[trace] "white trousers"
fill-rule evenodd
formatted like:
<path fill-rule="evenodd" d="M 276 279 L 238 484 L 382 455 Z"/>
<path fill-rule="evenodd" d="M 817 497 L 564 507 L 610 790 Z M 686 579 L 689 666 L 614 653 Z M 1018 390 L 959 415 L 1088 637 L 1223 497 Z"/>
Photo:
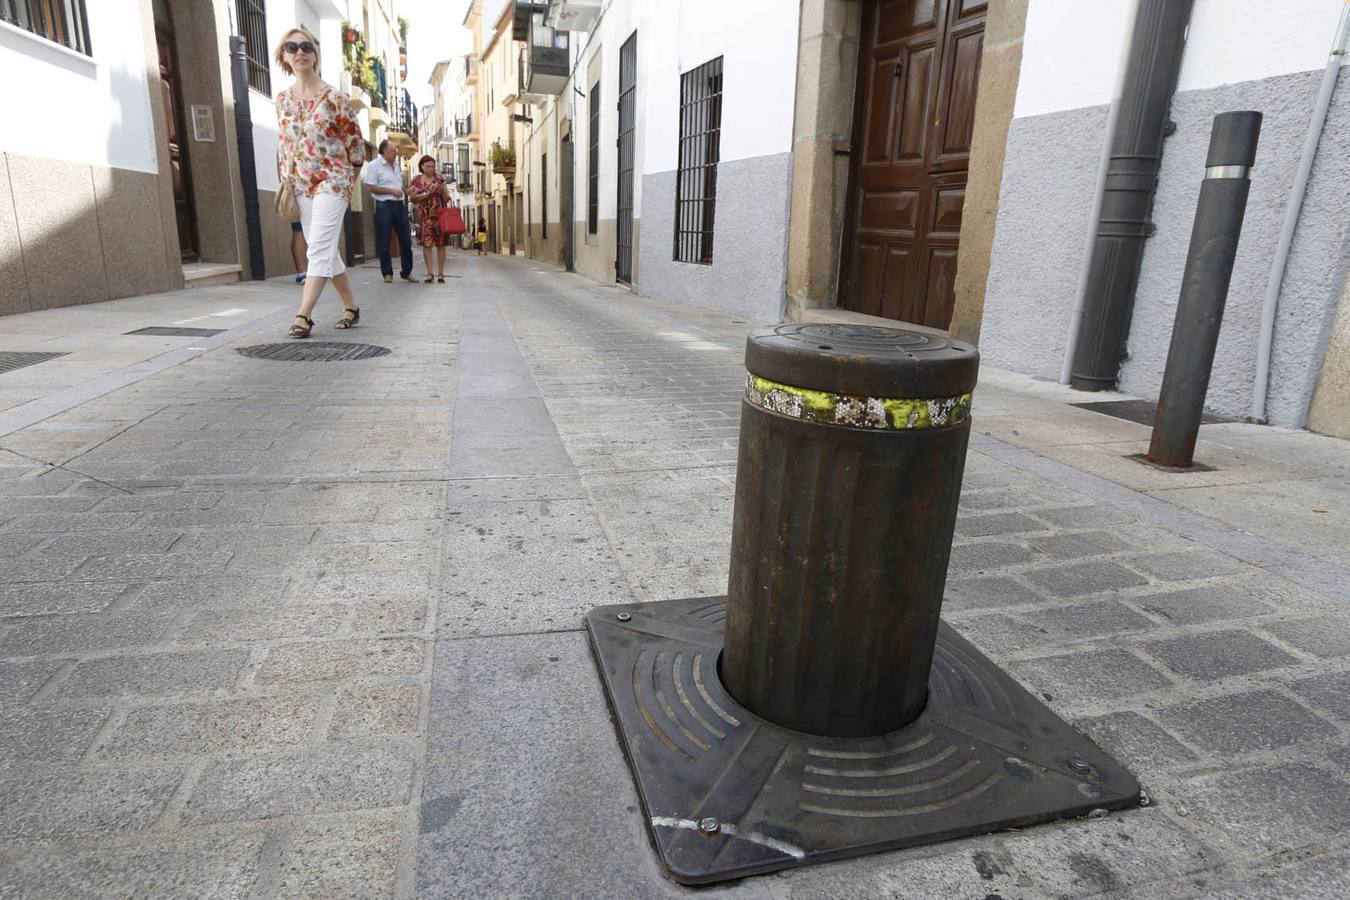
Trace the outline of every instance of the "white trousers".
<path fill-rule="evenodd" d="M 296 198 L 300 213 L 300 219 L 308 250 L 307 275 L 318 277 L 333 277 L 344 273 L 346 268 L 342 258 L 339 238 L 348 203 L 345 197 L 326 192 L 321 192 L 312 198 L 298 193 Z"/>

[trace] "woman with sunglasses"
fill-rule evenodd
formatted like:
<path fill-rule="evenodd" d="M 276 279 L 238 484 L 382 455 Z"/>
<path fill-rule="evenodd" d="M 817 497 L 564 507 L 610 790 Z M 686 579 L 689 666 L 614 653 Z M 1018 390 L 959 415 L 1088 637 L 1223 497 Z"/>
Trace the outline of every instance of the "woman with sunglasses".
<path fill-rule="evenodd" d="M 314 324 L 310 316 L 327 282 L 331 279 L 345 310 L 335 327 L 344 330 L 358 323 L 361 314 L 347 280 L 339 246 L 339 236 L 352 191 L 365 158 L 365 147 L 349 97 L 319 79 L 319 40 L 304 27 L 296 27 L 284 35 L 274 54 L 280 69 L 295 77 L 295 83 L 275 98 L 279 130 L 278 162 L 280 179 L 291 184 L 299 208 L 302 228 L 308 248 L 306 277 L 300 308 L 288 333 L 293 338 L 308 338 Z"/>

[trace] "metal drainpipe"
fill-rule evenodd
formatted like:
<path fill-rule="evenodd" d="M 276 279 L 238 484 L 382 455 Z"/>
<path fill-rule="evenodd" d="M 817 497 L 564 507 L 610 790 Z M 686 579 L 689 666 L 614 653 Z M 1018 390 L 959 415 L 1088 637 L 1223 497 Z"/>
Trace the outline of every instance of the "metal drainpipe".
<path fill-rule="evenodd" d="M 1104 136 L 1095 186 L 1093 201 L 1088 220 L 1091 226 L 1086 233 L 1086 245 L 1075 291 L 1075 300 L 1070 320 L 1066 343 L 1066 349 L 1059 380 L 1059 384 L 1069 384 L 1076 347 L 1081 327 L 1083 310 L 1086 300 L 1091 259 L 1096 239 L 1096 228 L 1100 215 L 1110 159 L 1110 137 L 1115 132 L 1126 76 L 1130 45 L 1127 40 L 1122 46 L 1116 74 L 1115 84 L 1104 130 Z M 1126 34 L 1132 34 L 1138 11 L 1139 0 L 1131 0 L 1124 25 Z"/>
<path fill-rule="evenodd" d="M 1261 424 L 1265 422 L 1275 321 L 1284 274 L 1313 163 L 1318 149 L 1350 34 L 1350 2 L 1345 2 L 1303 145 L 1302 154 L 1288 201 L 1264 297 L 1250 419 Z"/>
<path fill-rule="evenodd" d="M 244 207 L 251 280 L 265 280 L 265 264 L 258 196 L 248 81 L 248 67 L 245 38 L 233 34 L 229 40 L 240 175 Z"/>
<path fill-rule="evenodd" d="M 1110 135 L 1111 157 L 1105 180 L 1100 218 L 1095 225 L 1096 237 L 1091 258 L 1087 289 L 1070 380 L 1071 386 L 1081 390 L 1105 390 L 1115 388 L 1129 327 L 1146 237 L 1153 231 L 1150 219 L 1171 100 L 1176 85 L 1193 0 L 1140 0 L 1132 35 L 1125 79 L 1115 131 Z"/>

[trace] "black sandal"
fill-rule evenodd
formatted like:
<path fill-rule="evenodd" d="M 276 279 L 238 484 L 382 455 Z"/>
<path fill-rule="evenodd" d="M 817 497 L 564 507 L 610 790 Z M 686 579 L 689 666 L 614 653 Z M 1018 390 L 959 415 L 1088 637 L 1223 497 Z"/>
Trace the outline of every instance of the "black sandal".
<path fill-rule="evenodd" d="M 438 283 L 445 283 L 445 277 L 443 276 L 438 276 L 436 280 L 437 280 Z"/>
<path fill-rule="evenodd" d="M 432 276 L 428 275 L 428 276 L 424 281 L 424 283 L 433 283 L 434 279 Z"/>
<path fill-rule="evenodd" d="M 309 337 L 314 324 L 313 320 L 303 315 L 298 314 L 293 318 L 303 321 L 307 325 L 293 324 L 287 333 L 290 337 L 299 339 Z"/>
<path fill-rule="evenodd" d="M 359 308 L 348 308 L 344 310 L 343 317 L 336 323 L 334 327 L 342 330 L 349 329 L 356 325 L 360 318 L 360 312 Z"/>

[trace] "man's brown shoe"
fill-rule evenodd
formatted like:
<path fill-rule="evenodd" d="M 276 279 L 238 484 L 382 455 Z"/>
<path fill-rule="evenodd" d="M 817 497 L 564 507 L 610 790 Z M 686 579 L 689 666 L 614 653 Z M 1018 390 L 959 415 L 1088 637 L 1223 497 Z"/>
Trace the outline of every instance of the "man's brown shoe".
<path fill-rule="evenodd" d="M 402 275 L 401 277 L 403 281 L 415 284 L 419 281 L 413 276 L 410 274 L 408 275 Z"/>
<path fill-rule="evenodd" d="M 392 275 L 383 275 L 383 279 L 385 283 L 392 283 L 393 279 Z"/>

